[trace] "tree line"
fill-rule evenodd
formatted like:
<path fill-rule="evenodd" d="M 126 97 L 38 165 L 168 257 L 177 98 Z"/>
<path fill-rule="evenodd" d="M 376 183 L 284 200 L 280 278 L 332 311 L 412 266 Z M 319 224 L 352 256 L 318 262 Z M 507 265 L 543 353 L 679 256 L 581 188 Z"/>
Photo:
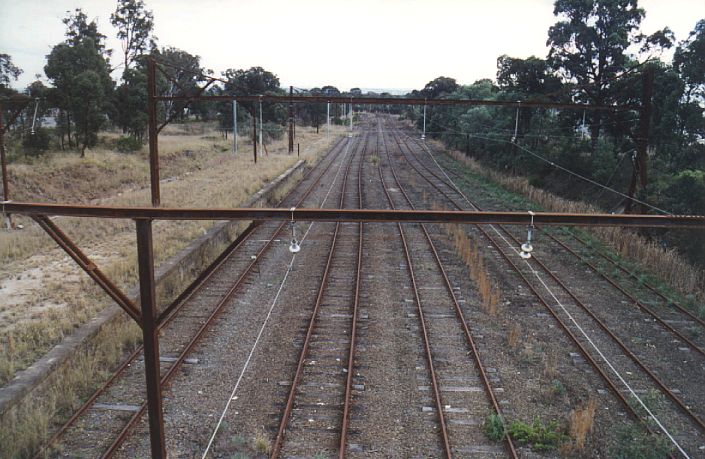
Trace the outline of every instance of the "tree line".
<path fill-rule="evenodd" d="M 110 126 L 122 130 L 126 147 L 139 148 L 145 140 L 147 128 L 147 58 L 155 58 L 162 72 L 157 72 L 157 90 L 158 94 L 178 96 L 192 94 L 200 89 L 213 71 L 203 67 L 199 56 L 170 46 L 160 47 L 154 33 L 154 16 L 142 0 L 118 0 L 116 9 L 110 17 L 123 51 L 119 65 L 110 66 L 112 51 L 106 47 L 106 37 L 80 8 L 68 12 L 63 22 L 66 27 L 65 40 L 55 45 L 47 56 L 44 72 L 51 85 L 47 86 L 38 78 L 22 92 L 38 101 L 38 119 L 53 113 L 56 123 L 55 129 L 48 129 L 39 125 L 31 131 L 26 127 L 34 117 L 35 104 L 29 105 L 18 121 L 25 154 L 40 154 L 53 145 L 63 150 L 76 149 L 83 157 L 86 149 L 96 145 L 100 130 Z M 286 94 L 277 75 L 261 67 L 246 69 L 226 69 L 219 78 L 226 82 L 209 86 L 203 95 L 233 95 Z M 158 118 L 179 121 L 193 119 L 209 121 L 216 120 L 223 129 L 232 129 L 232 105 L 227 102 L 216 103 L 196 101 L 183 108 L 179 103 L 159 103 Z M 263 119 L 266 124 L 266 136 L 281 136 L 288 117 L 288 108 L 278 104 L 266 104 L 263 108 Z M 0 54 L 0 97 L 8 97 L 18 92 L 9 86 L 22 72 L 7 54 Z M 316 106 L 296 106 L 297 123 L 316 125 L 325 121 L 326 107 Z M 244 132 L 257 108 L 251 103 L 242 103 L 237 117 Z M 333 85 L 301 91 L 308 94 L 342 94 Z M 336 122 L 340 122 L 341 110 L 337 106 L 332 114 Z M 5 107 L 6 115 L 10 114 L 10 107 Z M 119 73 L 117 81 L 112 77 Z"/>
<path fill-rule="evenodd" d="M 547 32 L 547 57 L 518 58 L 504 55 L 498 57 L 496 80 L 484 79 L 469 85 L 459 85 L 454 78 L 440 77 L 428 83 L 423 89 L 412 91 L 408 97 L 443 98 L 467 98 L 518 101 L 524 100 L 612 105 L 641 106 L 644 74 L 653 74 L 652 112 L 649 127 L 646 187 L 638 189 L 635 198 L 654 206 L 634 208 L 652 213 L 659 209 L 678 214 L 705 215 L 705 19 L 698 20 L 689 36 L 678 42 L 668 27 L 646 37 L 639 28 L 645 13 L 636 0 L 557 0 L 554 4 L 555 23 Z M 594 203 L 611 212 L 623 212 L 628 202 L 607 188 L 626 194 L 639 167 L 636 149 L 639 136 L 639 111 L 593 111 L 559 110 L 523 107 L 519 109 L 477 106 L 469 108 L 428 106 L 426 123 L 427 133 L 497 169 L 526 176 L 532 184 L 552 191 L 562 196 Z M 665 245 L 678 247 L 695 263 L 705 266 L 705 235 L 682 231 L 652 231 L 651 235 Z M 403 110 L 403 115 L 422 127 L 422 111 L 417 107 Z M 556 163 L 581 176 L 604 185 L 599 187 L 557 168 Z M 660 58 L 667 49 L 673 50 L 673 62 L 665 62 Z"/>

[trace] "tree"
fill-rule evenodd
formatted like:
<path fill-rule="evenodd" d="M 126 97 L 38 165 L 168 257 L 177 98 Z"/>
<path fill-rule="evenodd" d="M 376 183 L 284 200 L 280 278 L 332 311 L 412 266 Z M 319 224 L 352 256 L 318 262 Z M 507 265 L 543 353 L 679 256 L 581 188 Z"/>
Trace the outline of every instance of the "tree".
<path fill-rule="evenodd" d="M 231 95 L 250 95 L 283 94 L 284 92 L 280 87 L 280 81 L 276 75 L 260 67 L 253 67 L 249 69 L 229 69 L 223 72 L 223 76 L 229 81 L 225 84 L 224 93 Z M 274 104 L 263 104 L 263 119 L 270 121 L 283 122 L 287 117 L 285 108 Z M 243 105 L 250 113 L 255 113 L 258 108 L 257 104 L 252 102 L 245 102 L 239 105 Z M 224 111 L 224 116 L 228 116 Z M 232 120 L 231 114 L 229 120 Z"/>
<path fill-rule="evenodd" d="M 128 70 L 130 64 L 138 57 L 143 54 L 149 49 L 154 49 L 156 45 L 155 38 L 151 36 L 154 26 L 154 22 L 153 13 L 145 9 L 145 3 L 141 0 L 118 0 L 118 4 L 116 10 L 111 16 L 111 24 L 118 29 L 117 37 L 121 40 L 124 57 L 124 73 Z"/>
<path fill-rule="evenodd" d="M 444 95 L 450 94 L 459 87 L 455 79 L 447 77 L 441 76 L 427 83 L 424 88 L 420 92 L 422 97 L 428 98 L 430 99 L 439 98 Z"/>
<path fill-rule="evenodd" d="M 66 42 L 71 45 L 77 45 L 87 38 L 92 39 L 95 47 L 106 60 L 111 56 L 112 50 L 106 49 L 105 44 L 106 36 L 98 32 L 96 21 L 87 22 L 87 15 L 83 12 L 81 8 L 76 8 L 73 14 L 67 10 L 68 16 L 61 21 L 67 26 L 66 36 L 67 38 Z"/>
<path fill-rule="evenodd" d="M 67 25 L 67 40 L 55 46 L 47 57 L 45 73 L 55 86 L 51 94 L 51 99 L 59 109 L 65 112 L 65 125 L 71 147 L 71 126 L 73 121 L 76 126 L 76 146 L 81 146 L 81 157 L 85 156 L 85 149 L 97 142 L 97 132 L 105 121 L 105 114 L 108 110 L 114 81 L 110 78 L 105 47 L 95 40 L 101 40 L 106 37 L 98 32 L 95 22 L 87 23 L 85 15 L 78 8 L 75 15 L 71 15 L 62 21 Z"/>
<path fill-rule="evenodd" d="M 683 79 L 687 87 L 686 92 L 686 101 L 688 104 L 693 96 L 698 96 L 705 99 L 705 19 L 698 21 L 694 29 L 686 40 L 679 44 L 674 54 L 673 61 L 673 66 L 679 73 Z"/>
<path fill-rule="evenodd" d="M 20 74 L 23 73 L 23 70 L 13 64 L 11 56 L 7 54 L 0 53 L 0 88 L 4 88 L 8 86 L 12 80 L 17 80 Z"/>
<path fill-rule="evenodd" d="M 629 59 L 625 52 L 630 45 L 644 39 L 637 32 L 645 11 L 637 6 L 637 0 L 556 0 L 553 14 L 563 19 L 549 28 L 547 45 L 549 46 L 548 62 L 567 81 L 577 85 L 579 99 L 598 105 L 603 105 L 609 102 L 612 96 L 609 91 L 610 83 L 627 68 Z M 594 153 L 599 135 L 601 115 L 600 111 L 594 111 L 591 127 L 591 133 Z"/>

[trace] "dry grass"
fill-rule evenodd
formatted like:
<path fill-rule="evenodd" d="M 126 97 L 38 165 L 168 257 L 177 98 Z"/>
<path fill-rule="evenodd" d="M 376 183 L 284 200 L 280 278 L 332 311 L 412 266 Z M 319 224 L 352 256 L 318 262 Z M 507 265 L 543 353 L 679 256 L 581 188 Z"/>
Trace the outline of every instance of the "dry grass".
<path fill-rule="evenodd" d="M 507 328 L 507 344 L 511 350 L 517 350 L 522 340 L 522 333 L 521 326 L 517 323 L 512 321 Z"/>
<path fill-rule="evenodd" d="M 114 366 L 124 358 L 125 353 L 133 349 L 141 336 L 140 329 L 134 324 L 125 320 L 112 327 L 106 328 L 101 334 L 72 359 L 70 363 L 59 370 L 31 396 L 12 408 L 0 420 L 0 457 L 31 457 L 40 443 L 46 438 L 54 422 L 53 415 L 57 412 L 64 420 L 93 389 L 97 380 L 104 378 Z"/>
<path fill-rule="evenodd" d="M 631 231 L 616 227 L 590 227 L 590 231 L 618 252 L 621 256 L 635 261 L 644 269 L 684 294 L 692 294 L 705 299 L 705 272 L 689 264 L 673 249 L 665 249 L 657 244 Z M 483 167 L 476 161 L 457 151 L 448 151 L 449 155 L 473 171 L 495 182 L 509 190 L 522 195 L 548 210 L 560 212 L 572 212 L 591 213 L 602 211 L 586 203 L 567 200 L 530 185 L 527 179 L 520 177 L 510 177 Z"/>
<path fill-rule="evenodd" d="M 498 311 L 498 306 L 501 294 L 500 290 L 497 284 L 490 279 L 486 268 L 484 259 L 476 243 L 468 237 L 462 225 L 443 225 L 444 230 L 451 236 L 458 255 L 463 261 L 467 267 L 470 273 L 470 277 L 476 285 L 482 301 L 482 309 L 487 313 L 491 315 L 496 315 Z"/>
<path fill-rule="evenodd" d="M 593 431 L 594 420 L 597 404 L 595 398 L 590 398 L 584 406 L 577 407 L 570 412 L 570 421 L 569 432 L 575 443 L 575 448 L 581 450 L 584 448 L 587 435 Z"/>
<path fill-rule="evenodd" d="M 29 365 L 76 327 L 87 321 L 108 303 L 106 296 L 92 285 L 82 273 L 79 278 L 86 279 L 81 285 L 59 279 L 59 284 L 40 277 L 32 282 L 33 291 L 23 291 L 11 299 L 6 289 L 0 289 L 0 301 L 4 295 L 7 300 L 0 303 L 13 304 L 0 309 L 0 330 L 13 341 L 13 346 L 0 342 L 0 383 L 7 381 L 19 370 Z M 255 167 L 245 145 L 236 159 L 228 152 L 214 151 L 208 143 L 201 144 L 201 158 L 196 169 L 181 168 L 183 174 L 161 185 L 164 206 L 184 207 L 191 206 L 233 207 L 239 204 L 299 159 L 294 155 L 280 154 L 286 150 L 286 144 L 282 141 L 269 147 L 270 156 L 262 158 Z M 56 222 L 98 265 L 117 285 L 126 290 L 137 282 L 134 224 L 130 221 L 101 219 L 56 218 Z M 18 274 L 40 266 L 57 268 L 51 262 L 59 262 L 67 258 L 37 226 L 29 223 L 26 230 L 0 233 L 0 286 L 15 283 Z M 158 221 L 154 226 L 155 261 L 157 265 L 181 249 L 212 226 L 213 222 L 190 221 L 186 222 Z M 143 188 L 126 191 L 115 182 L 114 195 L 95 200 L 102 204 L 129 205 L 149 205 L 149 189 Z M 305 140 L 302 158 L 314 158 L 333 140 L 299 129 L 301 143 Z M 67 275 L 78 270 L 69 262 L 60 267 Z M 56 160 L 47 158 L 47 164 L 65 161 L 76 166 L 75 159 L 60 158 Z M 105 159 L 109 169 L 115 165 L 109 154 Z M 163 135 L 159 141 L 167 145 L 171 139 Z M 46 308 L 47 304 L 69 306 Z M 44 166 L 39 166 L 39 175 L 45 172 Z M 76 185 L 90 187 L 90 182 Z M 145 168 L 147 163 L 140 163 L 140 167 Z"/>
<path fill-rule="evenodd" d="M 21 301 L 7 308 L 8 289 L 0 288 L 0 328 L 3 338 L 0 342 L 0 383 L 7 381 L 18 371 L 27 367 L 73 330 L 93 317 L 109 303 L 107 296 L 82 273 L 76 276 L 78 269 L 38 227 L 28 224 L 24 231 L 0 232 L 0 286 L 7 285 L 30 270 L 44 269 L 59 270 L 58 280 L 48 277 L 31 277 L 31 289 L 22 293 Z M 162 182 L 162 203 L 167 206 L 194 206 L 235 207 L 299 159 L 286 153 L 286 140 L 269 145 L 270 157 L 263 157 L 255 167 L 246 145 L 241 144 L 241 153 L 236 159 L 228 150 L 230 143 L 209 137 L 198 143 L 186 133 L 174 140 L 163 134 L 160 139 L 161 153 L 167 165 L 162 171 L 171 169 L 173 175 L 162 174 L 172 179 Z M 123 357 L 125 349 L 133 348 L 140 335 L 134 324 L 125 321 L 107 327 L 96 341 L 51 376 L 40 393 L 33 394 L 0 420 L 0 457 L 28 456 L 47 435 L 48 430 L 62 413 L 68 413 L 97 386 Z M 57 218 L 56 223 L 65 230 L 116 284 L 126 291 L 137 281 L 134 225 L 131 221 Z M 176 253 L 209 228 L 214 222 L 177 222 L 161 221 L 154 224 L 155 266 Z M 110 192 L 88 201 L 104 204 L 149 205 L 149 189 L 144 187 L 147 181 L 145 171 L 133 170 L 134 176 L 124 184 L 119 179 L 109 183 Z M 92 182 L 113 179 L 102 173 L 118 166 L 113 160 L 122 158 L 130 169 L 138 166 L 146 170 L 147 165 L 143 158 L 133 163 L 130 155 L 105 153 L 106 167 L 94 169 L 90 156 L 98 152 L 89 152 L 89 169 L 97 177 L 92 181 L 77 182 L 75 186 L 92 187 Z M 301 128 L 298 132 L 302 159 L 314 159 L 337 138 L 317 136 L 309 130 Z M 38 180 L 57 160 L 80 169 L 84 163 L 69 156 L 56 159 L 46 158 L 47 165 L 38 165 L 39 171 L 23 171 L 27 181 Z M 189 279 L 156 288 L 161 305 L 166 304 Z M 197 156 L 178 151 L 184 147 L 199 148 Z M 232 235 L 239 230 L 233 225 L 228 232 Z M 50 201 L 53 197 L 40 197 L 42 201 Z M 60 195 L 56 200 L 65 200 L 67 195 Z M 76 195 L 87 196 L 86 190 Z M 214 253 L 223 248 L 213 247 Z"/>
<path fill-rule="evenodd" d="M 253 449 L 257 452 L 261 454 L 269 454 L 271 450 L 270 442 L 266 435 L 260 432 L 255 437 L 253 443 Z"/>
<path fill-rule="evenodd" d="M 551 380 L 555 379 L 558 375 L 557 367 L 558 365 L 558 356 L 554 350 L 550 350 L 545 353 L 543 374 L 546 378 Z"/>

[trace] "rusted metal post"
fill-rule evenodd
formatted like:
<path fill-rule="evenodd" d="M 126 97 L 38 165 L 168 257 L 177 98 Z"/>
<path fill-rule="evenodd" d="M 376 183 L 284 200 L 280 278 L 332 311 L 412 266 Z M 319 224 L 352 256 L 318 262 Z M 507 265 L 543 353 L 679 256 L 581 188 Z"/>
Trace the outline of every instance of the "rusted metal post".
<path fill-rule="evenodd" d="M 256 114 L 253 108 L 252 112 L 253 134 L 253 146 L 254 162 L 256 165 L 257 161 L 257 127 Z"/>
<path fill-rule="evenodd" d="M 149 146 L 150 173 L 151 195 L 152 205 L 157 208 L 160 204 L 159 164 L 158 153 L 158 141 L 157 112 L 156 87 L 156 66 L 154 58 L 150 57 L 147 61 L 148 65 L 147 85 L 148 93 L 148 124 Z"/>
<path fill-rule="evenodd" d="M 293 153 L 294 145 L 294 123 L 293 106 L 293 102 L 290 98 L 288 110 L 289 122 L 289 136 L 288 151 L 291 155 Z M 293 97 L 293 86 L 290 86 L 290 94 L 289 92 L 290 97 Z"/>
<path fill-rule="evenodd" d="M 157 314 L 153 259 L 152 228 L 152 219 L 136 219 L 136 223 L 140 293 L 140 301 L 141 305 L 144 355 L 151 450 L 152 459 L 166 459 L 166 453 L 160 380 L 159 345 L 157 322 Z"/>
<path fill-rule="evenodd" d="M 4 136 L 5 132 L 5 127 L 3 117 L 3 109 L 5 108 L 0 105 L 0 159 L 2 172 L 3 192 L 3 201 L 9 201 L 9 188 L 5 147 L 5 140 Z M 7 229 L 12 229 L 13 226 L 12 221 L 11 214 L 7 213 L 5 216 Z"/>

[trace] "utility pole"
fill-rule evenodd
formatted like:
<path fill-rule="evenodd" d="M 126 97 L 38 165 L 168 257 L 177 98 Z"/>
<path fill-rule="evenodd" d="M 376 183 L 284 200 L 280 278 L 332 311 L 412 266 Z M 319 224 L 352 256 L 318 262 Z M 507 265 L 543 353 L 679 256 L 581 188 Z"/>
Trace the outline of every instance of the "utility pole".
<path fill-rule="evenodd" d="M 289 117 L 289 134 L 288 151 L 291 155 L 293 153 L 294 137 L 294 123 L 293 106 L 293 102 L 291 98 L 293 95 L 293 86 L 290 86 L 290 90 L 289 111 L 288 113 Z"/>
<path fill-rule="evenodd" d="M 252 140 L 253 142 L 253 148 L 254 162 L 256 165 L 257 161 L 257 121 L 256 114 L 254 109 L 253 107 L 252 114 L 253 136 Z"/>
<path fill-rule="evenodd" d="M 237 135 L 237 101 L 233 99 L 233 151 L 236 156 L 238 152 Z"/>
<path fill-rule="evenodd" d="M 424 102 L 423 111 L 423 130 L 421 138 L 423 140 L 425 140 L 426 136 L 426 105 Z"/>
<path fill-rule="evenodd" d="M 147 83 L 148 95 L 148 122 L 150 173 L 151 196 L 152 204 L 155 208 L 160 205 L 160 194 L 159 171 L 157 131 L 157 111 L 156 88 L 156 65 L 154 57 L 149 57 L 147 61 L 148 65 L 148 79 Z"/>
<path fill-rule="evenodd" d="M 349 116 L 349 122 L 350 136 L 352 136 L 353 126 L 353 105 L 351 101 L 350 105 Z"/>
<path fill-rule="evenodd" d="M 3 111 L 4 107 L 0 106 L 0 159 L 2 171 L 3 191 L 3 201 L 5 202 L 9 201 L 9 189 L 5 147 L 5 137 L 4 139 L 5 129 L 3 115 Z M 13 228 L 11 214 L 4 214 L 6 227 L 9 230 Z"/>
<path fill-rule="evenodd" d="M 330 106 L 331 104 L 329 100 L 327 103 L 327 109 L 326 122 L 327 128 L 326 126 L 327 131 L 326 133 L 328 138 L 330 135 Z"/>
<path fill-rule="evenodd" d="M 262 99 L 260 95 L 259 104 L 259 125 L 260 123 L 259 130 L 259 142 L 260 150 L 264 149 L 263 148 L 263 124 L 262 103 Z"/>

